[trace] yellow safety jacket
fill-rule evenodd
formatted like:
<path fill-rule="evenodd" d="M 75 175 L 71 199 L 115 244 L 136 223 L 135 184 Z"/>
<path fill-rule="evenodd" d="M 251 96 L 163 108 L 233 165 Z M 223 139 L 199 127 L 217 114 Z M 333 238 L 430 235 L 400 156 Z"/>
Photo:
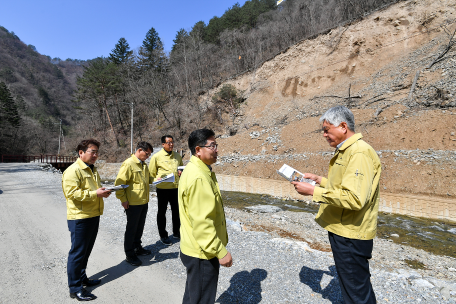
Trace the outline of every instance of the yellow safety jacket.
<path fill-rule="evenodd" d="M 147 164 L 142 164 L 140 160 L 136 156 L 132 154 L 131 157 L 124 161 L 121 166 L 119 172 L 115 181 L 115 185 L 127 184 L 130 187 L 116 191 L 116 197 L 122 202 L 128 201 L 130 205 L 142 205 L 149 202 L 149 191 L 150 193 L 149 185 L 153 182 L 153 178 L 150 176 Z"/>
<path fill-rule="evenodd" d="M 149 171 L 154 180 L 156 177 L 163 178 L 173 172 L 175 180 L 174 183 L 167 182 L 163 182 L 156 185 L 157 188 L 164 189 L 171 189 L 178 188 L 179 176 L 177 170 L 178 166 L 183 166 L 183 162 L 181 156 L 176 152 L 169 153 L 162 149 L 153 155 L 149 164 Z"/>
<path fill-rule="evenodd" d="M 323 228 L 340 236 L 355 239 L 367 240 L 372 239 L 376 236 L 379 201 L 379 182 L 381 171 L 380 159 L 374 149 L 362 139 L 361 133 L 357 133 L 347 139 L 334 155 L 329 164 L 328 178 L 323 178 L 320 187 L 314 188 L 313 201 L 322 203 L 315 220 Z"/>
<path fill-rule="evenodd" d="M 223 258 L 227 253 L 226 246 L 228 242 L 228 237 L 222 199 L 215 173 L 211 172 L 208 166 L 195 156 L 192 156 L 181 176 L 178 193 L 179 208 L 179 212 L 181 224 L 180 231 L 180 250 L 186 255 L 201 259 Z"/>
<path fill-rule="evenodd" d="M 93 171 L 79 158 L 72 165 L 65 170 L 62 176 L 62 186 L 64 194 L 66 198 L 67 210 L 67 219 L 72 220 L 89 218 L 99 216 L 103 214 L 104 204 L 103 198 L 97 196 L 96 190 L 101 187 L 100 177 L 95 166 Z"/>

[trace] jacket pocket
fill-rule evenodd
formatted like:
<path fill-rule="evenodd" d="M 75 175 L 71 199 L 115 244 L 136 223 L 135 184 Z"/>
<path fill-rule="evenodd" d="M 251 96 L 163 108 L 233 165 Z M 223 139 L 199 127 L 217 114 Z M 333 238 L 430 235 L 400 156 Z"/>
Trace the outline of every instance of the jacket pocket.
<path fill-rule="evenodd" d="M 342 179 L 347 168 L 348 162 L 341 159 L 337 159 L 331 168 L 331 172 L 330 173 L 331 177 L 330 182 L 331 180 L 331 187 L 337 188 L 341 185 L 342 181 Z"/>

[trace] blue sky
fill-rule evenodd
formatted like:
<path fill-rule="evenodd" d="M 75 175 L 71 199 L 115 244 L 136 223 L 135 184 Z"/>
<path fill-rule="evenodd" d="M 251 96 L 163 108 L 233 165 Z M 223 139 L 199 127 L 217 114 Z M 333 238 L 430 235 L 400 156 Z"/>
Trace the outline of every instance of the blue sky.
<path fill-rule="evenodd" d="M 197 22 L 201 20 L 207 23 L 214 16 L 221 16 L 226 10 L 237 2 L 242 6 L 246 0 L 215 0 L 187 1 L 183 0 L 151 1 L 85 0 L 74 1 L 36 0 L 8 0 L 1 3 L 0 18 L 0 25 L 13 32 L 25 43 L 34 45 L 41 54 L 64 59 L 68 58 L 85 60 L 108 55 L 121 37 L 125 38 L 132 49 L 139 48 L 149 28 L 154 27 L 162 40 L 167 51 L 171 49 L 177 31 L 182 28 L 189 29 Z"/>

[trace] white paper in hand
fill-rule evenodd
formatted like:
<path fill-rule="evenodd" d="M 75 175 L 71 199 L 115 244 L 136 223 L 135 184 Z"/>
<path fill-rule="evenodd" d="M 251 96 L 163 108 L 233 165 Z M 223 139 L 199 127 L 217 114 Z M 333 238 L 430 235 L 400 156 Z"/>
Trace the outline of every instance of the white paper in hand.
<path fill-rule="evenodd" d="M 286 164 L 285 164 L 277 171 L 279 175 L 280 175 L 292 182 L 294 181 L 301 182 L 306 182 L 314 186 L 316 184 L 313 180 L 305 178 L 303 173 L 302 173 L 291 167 Z"/>
<path fill-rule="evenodd" d="M 166 176 L 167 177 L 160 179 L 162 180 L 154 181 L 153 184 L 155 185 L 159 184 L 163 182 L 169 182 L 173 183 L 175 180 L 174 175 L 175 174 L 171 173 L 170 174 Z"/>
<path fill-rule="evenodd" d="M 105 189 L 107 190 L 116 191 L 127 188 L 129 186 L 127 185 L 122 184 L 122 185 L 115 186 L 111 187 L 106 187 Z"/>

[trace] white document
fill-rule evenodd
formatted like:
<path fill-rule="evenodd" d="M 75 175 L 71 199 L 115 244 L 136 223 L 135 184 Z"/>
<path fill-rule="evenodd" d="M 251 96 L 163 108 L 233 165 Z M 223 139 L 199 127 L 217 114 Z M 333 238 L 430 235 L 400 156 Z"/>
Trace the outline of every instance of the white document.
<path fill-rule="evenodd" d="M 185 168 L 185 166 L 178 166 L 177 170 L 183 171 Z"/>
<path fill-rule="evenodd" d="M 302 173 L 291 167 L 285 164 L 278 170 L 277 169 L 278 174 L 285 178 L 291 182 L 293 181 L 302 182 L 306 182 L 314 186 L 315 186 L 316 182 L 310 179 L 305 178 L 303 173 Z"/>
<path fill-rule="evenodd" d="M 170 174 L 160 180 L 156 181 L 153 182 L 154 185 L 156 185 L 163 182 L 169 182 L 173 183 L 175 180 L 174 174 L 172 173 L 170 173 Z"/>
<path fill-rule="evenodd" d="M 128 186 L 129 188 L 129 185 L 125 185 L 124 184 L 120 185 L 111 187 L 106 187 L 105 189 L 107 190 L 116 191 L 127 188 Z"/>

